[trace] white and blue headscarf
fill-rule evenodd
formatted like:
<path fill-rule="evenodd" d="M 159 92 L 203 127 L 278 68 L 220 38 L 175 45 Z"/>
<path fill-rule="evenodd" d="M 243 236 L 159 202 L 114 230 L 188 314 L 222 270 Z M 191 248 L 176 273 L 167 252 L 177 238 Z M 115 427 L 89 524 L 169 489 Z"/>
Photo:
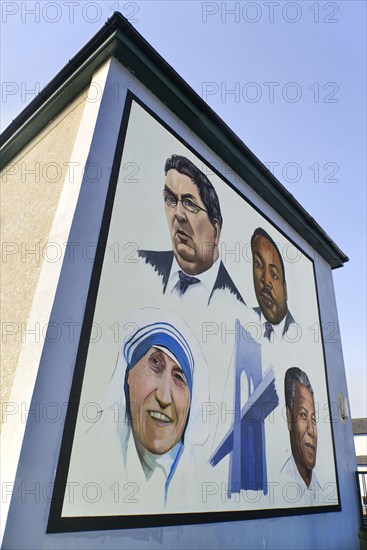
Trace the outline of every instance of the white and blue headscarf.
<path fill-rule="evenodd" d="M 202 403 L 209 400 L 208 375 L 206 362 L 197 339 L 188 326 L 183 320 L 169 312 L 155 308 L 142 308 L 130 312 L 123 321 L 122 330 L 122 343 L 116 368 L 111 380 L 112 393 L 109 394 L 108 401 L 112 403 L 119 402 L 121 414 L 117 429 L 119 435 L 123 457 L 126 459 L 127 446 L 131 433 L 129 389 L 127 382 L 129 372 L 152 347 L 156 347 L 162 350 L 178 362 L 185 376 L 190 392 L 190 408 L 188 421 L 180 442 L 171 450 L 172 462 L 165 486 L 165 497 L 174 474 L 183 454 L 193 449 L 194 445 L 203 445 L 208 438 L 208 423 L 203 422 L 202 411 Z"/>
<path fill-rule="evenodd" d="M 166 351 L 177 361 L 184 373 L 190 392 L 190 402 L 192 391 L 192 375 L 194 367 L 194 360 L 190 346 L 184 335 L 171 323 L 159 321 L 155 321 L 147 325 L 139 327 L 129 339 L 124 343 L 123 354 L 127 364 L 125 379 L 125 396 L 128 401 L 128 392 L 127 379 L 128 373 L 152 347 L 157 347 Z"/>

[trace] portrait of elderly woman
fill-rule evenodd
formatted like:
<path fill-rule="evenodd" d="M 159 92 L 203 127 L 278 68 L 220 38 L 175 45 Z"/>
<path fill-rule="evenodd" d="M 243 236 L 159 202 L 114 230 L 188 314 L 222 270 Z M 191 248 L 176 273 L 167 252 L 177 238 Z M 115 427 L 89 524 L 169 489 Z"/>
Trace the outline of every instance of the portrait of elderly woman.
<path fill-rule="evenodd" d="M 209 399 L 207 366 L 198 341 L 186 323 L 171 313 L 154 308 L 144 308 L 131 311 L 123 321 L 122 337 L 116 365 L 105 397 L 102 402 L 98 421 L 88 430 L 89 447 L 98 448 L 104 459 L 88 465 L 89 472 L 94 480 L 108 488 L 119 482 L 122 488 L 131 487 L 124 492 L 135 498 L 121 499 L 125 505 L 139 501 L 139 510 L 144 509 L 146 503 L 152 511 L 152 502 L 165 508 L 171 494 L 184 498 L 187 490 L 187 500 L 192 499 L 192 490 L 185 481 L 188 475 L 193 476 L 195 467 L 195 447 L 204 445 L 208 437 L 208 424 L 202 421 L 202 403 Z M 89 463 L 94 461 L 92 451 Z"/>

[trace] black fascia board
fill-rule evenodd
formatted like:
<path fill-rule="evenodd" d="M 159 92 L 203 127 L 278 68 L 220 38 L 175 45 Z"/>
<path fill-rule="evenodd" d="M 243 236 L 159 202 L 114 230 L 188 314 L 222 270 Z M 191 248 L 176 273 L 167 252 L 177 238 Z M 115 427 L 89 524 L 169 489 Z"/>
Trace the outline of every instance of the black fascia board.
<path fill-rule="evenodd" d="M 116 57 L 129 71 L 149 89 L 217 154 L 235 172 L 243 179 L 276 211 L 334 268 L 343 266 L 348 258 L 317 223 L 277 179 L 223 121 L 150 45 L 120 13 L 115 12 L 100 31 L 85 45 L 4 131 L 0 137 L 1 157 L 1 168 L 5 167 L 26 145 L 33 138 L 76 97 L 88 86 L 96 70 L 108 59 L 112 56 Z"/>

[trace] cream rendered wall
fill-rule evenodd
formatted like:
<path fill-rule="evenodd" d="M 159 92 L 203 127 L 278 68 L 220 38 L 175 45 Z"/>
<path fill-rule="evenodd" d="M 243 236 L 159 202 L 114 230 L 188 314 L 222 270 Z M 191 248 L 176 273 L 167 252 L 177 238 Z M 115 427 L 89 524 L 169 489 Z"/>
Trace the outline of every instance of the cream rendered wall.
<path fill-rule="evenodd" d="M 25 339 L 43 339 L 42 326 L 27 327 L 28 331 L 36 330 L 34 334 L 25 331 L 41 268 L 43 261 L 61 261 L 58 247 L 47 245 L 50 231 L 67 171 L 68 165 L 86 100 L 83 94 L 75 100 L 30 143 L 1 173 L 1 282 L 1 319 L 2 324 L 1 353 L 1 402 L 4 404 L 8 402 L 22 344 Z M 1 412 L 10 412 L 12 408 L 3 406 Z M 4 419 L 2 414 L 0 427 Z"/>
<path fill-rule="evenodd" d="M 3 217 L 3 252 L 1 264 L 3 269 L 2 323 L 4 362 L 2 366 L 2 378 L 6 384 L 2 406 L 1 453 L 1 505 L 0 541 L 7 523 L 7 518 L 10 502 L 18 488 L 15 478 L 27 422 L 34 421 L 39 428 L 43 413 L 37 413 L 38 400 L 32 409 L 31 404 L 44 344 L 51 341 L 49 335 L 45 338 L 64 258 L 70 256 L 67 247 L 70 231 L 83 179 L 93 183 L 93 173 L 89 174 L 88 158 L 101 102 L 101 95 L 96 96 L 96 90 L 103 90 L 110 63 L 109 59 L 94 75 L 91 83 L 78 99 L 74 101 L 10 163 L 1 175 L 1 184 L 4 190 L 2 203 Z M 26 254 L 31 248 L 36 254 Z M 5 330 L 15 333 L 5 335 Z M 28 174 L 26 170 L 37 170 Z"/>
<path fill-rule="evenodd" d="M 367 454 L 367 434 L 361 434 L 357 435 L 354 435 L 354 442 L 355 446 L 356 456 L 366 456 Z"/>

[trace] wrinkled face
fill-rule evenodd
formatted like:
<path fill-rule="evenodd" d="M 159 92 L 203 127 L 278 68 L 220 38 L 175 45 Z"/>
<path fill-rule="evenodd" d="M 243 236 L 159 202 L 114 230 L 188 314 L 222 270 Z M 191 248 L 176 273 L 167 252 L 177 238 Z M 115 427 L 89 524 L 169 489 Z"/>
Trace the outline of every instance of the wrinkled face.
<path fill-rule="evenodd" d="M 316 461 L 317 443 L 317 430 L 314 400 L 313 396 L 306 386 L 296 382 L 296 387 L 295 396 L 292 409 L 287 409 L 287 414 L 288 428 L 290 432 L 290 438 L 292 453 L 300 474 L 308 486 L 310 482 L 312 470 L 315 466 Z"/>
<path fill-rule="evenodd" d="M 133 436 L 138 439 L 143 447 L 153 453 L 161 455 L 173 448 L 181 439 L 187 422 L 190 406 L 190 391 L 184 374 L 179 364 L 159 349 L 152 347 L 129 372 L 128 379 Z"/>
<path fill-rule="evenodd" d="M 166 202 L 168 196 L 176 206 L 170 206 L 165 202 L 165 210 L 171 237 L 173 251 L 177 261 L 183 271 L 190 275 L 196 275 L 208 270 L 218 258 L 217 246 L 219 242 L 220 232 L 219 224 L 216 220 L 212 224 L 208 217 L 207 210 L 200 197 L 198 188 L 190 178 L 174 169 L 170 169 L 167 173 L 164 191 L 164 198 Z M 203 210 L 198 210 L 196 214 L 185 209 L 181 201 L 187 199 Z"/>
<path fill-rule="evenodd" d="M 255 291 L 258 303 L 266 320 L 275 325 L 279 324 L 284 318 L 287 312 L 287 293 L 283 270 L 278 253 L 274 246 L 263 235 L 257 235 L 254 240 L 252 245 L 253 263 L 253 275 Z"/>

